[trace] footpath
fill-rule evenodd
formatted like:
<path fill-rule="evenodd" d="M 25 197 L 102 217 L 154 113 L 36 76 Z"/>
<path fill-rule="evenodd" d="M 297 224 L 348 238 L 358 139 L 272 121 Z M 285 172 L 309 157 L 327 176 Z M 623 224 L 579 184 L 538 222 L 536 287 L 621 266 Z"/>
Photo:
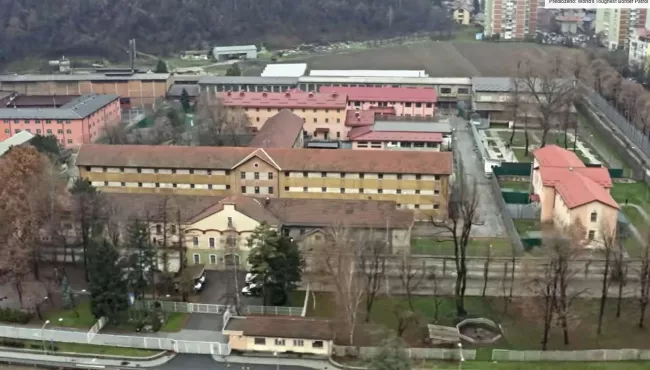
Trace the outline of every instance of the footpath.
<path fill-rule="evenodd" d="M 264 365 L 269 366 L 276 366 L 280 368 L 288 366 L 297 367 L 309 368 L 317 370 L 328 370 L 339 369 L 327 360 L 321 359 L 306 359 L 281 357 L 259 356 L 246 356 L 230 355 L 226 356 L 212 355 L 213 359 L 218 362 L 228 364 Z"/>
<path fill-rule="evenodd" d="M 0 350 L 0 362 L 5 363 L 27 364 L 37 366 L 69 367 L 72 366 L 78 368 L 124 368 L 128 367 L 147 368 L 157 367 L 162 365 L 174 358 L 176 354 L 171 352 L 167 352 L 147 358 L 122 358 L 102 356 L 67 354 L 51 355 L 34 351 L 4 350 Z"/>

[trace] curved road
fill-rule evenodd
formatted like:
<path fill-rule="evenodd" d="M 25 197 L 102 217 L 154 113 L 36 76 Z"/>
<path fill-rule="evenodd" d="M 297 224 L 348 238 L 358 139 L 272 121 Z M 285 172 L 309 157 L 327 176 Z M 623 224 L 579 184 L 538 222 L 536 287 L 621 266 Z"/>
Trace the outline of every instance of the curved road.
<path fill-rule="evenodd" d="M 228 366 L 228 364 L 215 361 L 210 355 L 201 355 L 179 354 L 173 359 L 161 366 L 154 368 L 158 370 L 202 370 L 206 369 L 225 370 L 239 370 L 243 369 L 248 370 L 277 370 L 277 365 L 273 364 L 266 365 L 233 363 Z M 282 365 L 279 367 L 283 370 L 314 370 L 310 368 L 291 366 Z M 274 360 L 270 359 L 271 363 Z"/>

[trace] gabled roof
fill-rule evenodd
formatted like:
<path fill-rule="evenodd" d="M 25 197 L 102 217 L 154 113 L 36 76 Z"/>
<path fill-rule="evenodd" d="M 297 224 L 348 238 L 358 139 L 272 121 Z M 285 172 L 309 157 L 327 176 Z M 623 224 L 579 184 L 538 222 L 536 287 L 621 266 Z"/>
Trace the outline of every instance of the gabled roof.
<path fill-rule="evenodd" d="M 88 94 L 82 96 L 76 97 L 60 107 L 56 108 L 0 108 L 0 119 L 49 119 L 72 120 L 86 118 L 100 109 L 120 98 L 116 95 L 106 95 Z"/>
<path fill-rule="evenodd" d="M 533 154 L 540 166 L 551 167 L 586 167 L 575 153 L 553 144 L 554 145 L 546 145 L 545 147 L 534 150 Z"/>
<path fill-rule="evenodd" d="M 349 100 L 355 101 L 390 102 L 414 102 L 435 103 L 437 100 L 436 90 L 432 88 L 417 88 L 395 87 L 360 87 L 322 86 L 319 91 L 322 93 L 337 93 L 347 95 Z"/>
<path fill-rule="evenodd" d="M 345 125 L 349 127 L 354 127 L 374 125 L 375 121 L 375 112 L 371 110 L 348 110 L 346 114 L 346 118 Z"/>
<path fill-rule="evenodd" d="M 334 150 L 320 149 L 274 148 L 260 149 L 241 147 L 155 146 L 139 145 L 118 145 L 84 144 L 80 148 L 76 163 L 79 166 L 179 169 L 197 169 L 230 170 L 239 163 L 256 155 L 284 171 L 367 173 L 424 174 L 448 175 L 452 174 L 452 152 L 446 152 Z"/>
<path fill-rule="evenodd" d="M 590 179 L 601 186 L 607 188 L 612 188 L 612 181 L 607 169 L 602 167 L 575 167 L 571 168 L 561 167 L 548 167 L 544 166 L 539 168 L 540 173 L 544 186 L 553 186 L 561 181 L 565 177 L 569 175 L 571 171 L 578 173 Z"/>
<path fill-rule="evenodd" d="M 233 205 L 237 211 L 259 222 L 265 222 L 271 225 L 276 225 L 280 222 L 273 214 L 264 207 L 262 205 L 258 199 L 241 195 L 232 195 L 218 201 L 217 203 L 210 206 L 187 221 L 190 223 L 195 223 L 203 219 L 223 210 L 225 205 Z"/>
<path fill-rule="evenodd" d="M 569 209 L 571 209 L 596 201 L 617 209 L 620 208 L 618 204 L 612 197 L 606 189 L 587 177 L 577 172 L 568 173 L 555 187 Z"/>
<path fill-rule="evenodd" d="M 283 110 L 278 113 L 267 120 L 250 143 L 248 147 L 263 148 L 291 148 L 299 136 L 303 134 L 303 126 L 304 122 L 302 118 L 288 110 Z"/>

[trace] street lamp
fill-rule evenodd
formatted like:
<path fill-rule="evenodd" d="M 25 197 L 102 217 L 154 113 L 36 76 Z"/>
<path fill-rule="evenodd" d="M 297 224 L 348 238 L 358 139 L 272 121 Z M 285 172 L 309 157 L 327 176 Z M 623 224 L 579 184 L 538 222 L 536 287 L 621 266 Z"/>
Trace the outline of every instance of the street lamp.
<path fill-rule="evenodd" d="M 51 321 L 50 320 L 46 320 L 43 325 L 41 329 L 41 336 L 42 342 L 43 352 L 46 353 L 45 342 L 44 334 L 44 330 L 47 325 L 51 323 Z M 59 318 L 58 321 L 61 322 L 63 321 L 63 318 Z"/>
<path fill-rule="evenodd" d="M 459 342 L 457 345 L 459 350 L 460 359 L 459 364 L 459 369 L 462 369 L 462 365 L 465 360 L 463 353 L 463 348 L 462 343 Z"/>
<path fill-rule="evenodd" d="M 276 369 L 279 370 L 280 368 L 280 363 L 279 354 L 278 352 L 274 352 L 273 355 L 276 357 L 277 363 Z"/>

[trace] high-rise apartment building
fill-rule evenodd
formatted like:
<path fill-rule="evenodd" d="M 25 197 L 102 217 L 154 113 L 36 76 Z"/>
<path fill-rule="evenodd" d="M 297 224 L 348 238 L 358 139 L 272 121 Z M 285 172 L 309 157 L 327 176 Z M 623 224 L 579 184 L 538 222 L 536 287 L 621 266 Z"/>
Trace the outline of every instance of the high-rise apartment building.
<path fill-rule="evenodd" d="M 485 0 L 485 25 L 484 34 L 487 38 L 498 34 L 500 39 L 513 40 L 522 40 L 528 36 L 534 37 L 537 25 L 537 13 L 539 0 Z"/>
<path fill-rule="evenodd" d="M 647 9 L 616 9 L 612 8 L 608 9 L 602 9 L 598 8 L 596 14 L 596 22 L 595 29 L 596 33 L 602 34 L 602 40 L 607 47 L 611 50 L 618 49 L 628 49 L 630 37 L 636 28 L 646 28 L 647 22 Z"/>

